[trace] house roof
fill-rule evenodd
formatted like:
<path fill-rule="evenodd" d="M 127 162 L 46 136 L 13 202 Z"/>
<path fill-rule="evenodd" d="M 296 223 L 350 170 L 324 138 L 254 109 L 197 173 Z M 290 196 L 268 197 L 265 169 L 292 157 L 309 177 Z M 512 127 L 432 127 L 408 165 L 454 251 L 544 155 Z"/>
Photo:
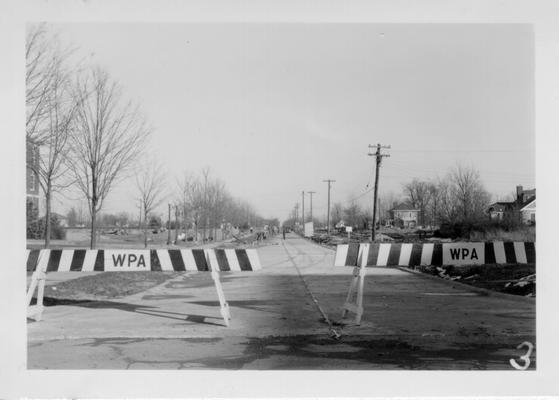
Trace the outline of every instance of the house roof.
<path fill-rule="evenodd" d="M 519 204 L 518 200 L 510 202 L 504 201 L 495 202 L 488 207 L 488 211 L 493 211 L 502 212 L 516 210 L 521 210 L 528 206 L 535 201 L 535 195 L 524 202 Z M 535 202 L 534 206 L 535 208 Z"/>
<path fill-rule="evenodd" d="M 515 202 L 496 202 L 492 204 L 488 207 L 489 212 L 490 211 L 495 211 L 502 212 L 510 210 L 512 210 L 516 204 Z"/>
<path fill-rule="evenodd" d="M 530 196 L 535 196 L 536 194 L 536 189 L 534 188 L 535 189 L 530 189 L 522 190 L 520 194 Z"/>
<path fill-rule="evenodd" d="M 521 211 L 532 209 L 536 210 L 536 199 L 534 198 L 532 198 L 524 204 L 520 210 Z"/>
<path fill-rule="evenodd" d="M 421 211 L 410 204 L 405 202 L 398 204 L 391 209 L 391 211 Z"/>

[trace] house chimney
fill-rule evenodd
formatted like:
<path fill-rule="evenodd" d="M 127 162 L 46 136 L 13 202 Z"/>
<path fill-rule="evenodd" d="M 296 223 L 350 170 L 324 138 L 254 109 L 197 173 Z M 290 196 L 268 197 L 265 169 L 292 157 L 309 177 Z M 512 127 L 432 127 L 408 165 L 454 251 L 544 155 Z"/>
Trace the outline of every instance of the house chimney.
<path fill-rule="evenodd" d="M 522 198 L 523 186 L 521 185 L 517 185 L 516 189 L 517 195 L 517 201 L 518 201 L 522 202 Z"/>

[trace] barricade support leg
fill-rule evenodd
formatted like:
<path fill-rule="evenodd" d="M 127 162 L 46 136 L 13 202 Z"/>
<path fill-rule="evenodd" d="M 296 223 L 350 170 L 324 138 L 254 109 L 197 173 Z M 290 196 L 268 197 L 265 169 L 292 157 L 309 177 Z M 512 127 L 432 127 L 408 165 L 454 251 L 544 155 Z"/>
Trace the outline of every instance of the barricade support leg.
<path fill-rule="evenodd" d="M 27 294 L 27 304 L 28 308 L 27 315 L 28 318 L 32 318 L 36 321 L 40 321 L 42 319 L 42 315 L 44 308 L 43 303 L 44 291 L 46 276 L 45 272 L 40 270 L 36 270 L 32 276 L 30 285 Z M 37 302 L 35 306 L 31 306 L 31 302 L 36 288 L 37 290 Z"/>
<path fill-rule="evenodd" d="M 211 250 L 205 250 L 205 254 L 208 266 L 211 272 L 211 275 L 215 285 L 219 300 L 220 304 L 220 312 L 224 321 L 224 324 L 229 328 L 231 317 L 229 307 L 228 303 L 227 303 L 219 277 L 219 270 L 217 267 L 217 263 L 215 259 L 215 253 L 212 253 Z"/>
<path fill-rule="evenodd" d="M 355 324 L 360 325 L 363 313 L 363 294 L 365 273 L 366 269 L 362 267 L 355 267 L 353 271 L 353 276 L 348 293 L 346 300 L 343 306 L 342 319 L 346 317 L 349 312 L 355 313 Z"/>
<path fill-rule="evenodd" d="M 363 313 L 363 300 L 364 282 L 366 274 L 366 269 L 368 249 L 369 245 L 360 246 L 357 265 L 353 270 L 353 276 L 348 293 L 347 297 L 342 309 L 342 319 L 346 318 L 347 314 L 351 312 L 355 314 L 355 324 L 360 325 Z"/>
<path fill-rule="evenodd" d="M 226 326 L 229 326 L 229 322 L 231 319 L 229 308 L 229 306 L 225 298 L 224 294 L 219 277 L 219 273 L 216 271 L 212 271 L 211 275 L 214 282 L 220 303 L 220 311 L 223 318 Z"/>

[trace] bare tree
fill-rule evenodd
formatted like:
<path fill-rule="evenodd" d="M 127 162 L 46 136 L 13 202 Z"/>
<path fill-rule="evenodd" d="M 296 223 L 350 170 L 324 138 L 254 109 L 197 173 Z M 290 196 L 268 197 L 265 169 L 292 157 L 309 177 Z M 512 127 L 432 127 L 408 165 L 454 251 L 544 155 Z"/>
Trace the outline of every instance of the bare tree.
<path fill-rule="evenodd" d="M 434 201 L 437 205 L 436 215 L 439 222 L 446 222 L 455 221 L 457 218 L 457 208 L 452 191 L 452 186 L 450 176 L 448 175 L 444 178 L 439 178 L 436 184 L 437 189 L 436 190 Z"/>
<path fill-rule="evenodd" d="M 96 247 L 96 215 L 102 209 L 103 203 L 117 179 L 122 177 L 123 173 L 140 154 L 142 150 L 149 131 L 138 109 L 130 102 L 123 102 L 121 91 L 118 85 L 109 79 L 108 73 L 99 68 L 91 69 L 86 80 L 76 82 L 75 95 L 78 100 L 78 105 L 76 115 L 76 131 L 71 140 L 72 160 L 72 169 L 75 174 L 77 186 L 86 197 L 91 217 L 91 249 Z"/>
<path fill-rule="evenodd" d="M 187 233 L 188 218 L 191 218 L 194 230 L 195 240 L 198 240 L 198 229 L 202 217 L 204 202 L 202 186 L 199 178 L 185 171 L 183 174 L 182 180 L 178 183 L 179 191 L 179 203 L 182 205 L 183 213 L 184 233 Z"/>
<path fill-rule="evenodd" d="M 432 226 L 439 223 L 440 196 L 439 190 L 439 186 L 435 180 L 428 182 L 428 189 L 430 196 L 429 202 L 427 206 L 428 224 Z"/>
<path fill-rule="evenodd" d="M 48 31 L 45 23 L 29 25 L 26 35 L 26 46 L 25 50 L 26 64 L 26 138 L 36 144 L 42 144 L 45 134 L 48 134 L 48 122 L 52 98 L 53 83 L 60 80 L 62 66 L 67 60 L 73 51 L 70 47 L 62 48 L 58 38 Z"/>
<path fill-rule="evenodd" d="M 67 50 L 62 50 L 57 40 L 47 36 L 44 25 L 38 25 L 31 28 L 28 33 L 26 48 L 27 65 L 26 86 L 26 100 L 28 113 L 26 122 L 27 142 L 32 144 L 34 154 L 39 156 L 27 161 L 27 166 L 37 178 L 45 198 L 46 207 L 45 212 L 45 228 L 44 233 L 45 247 L 50 246 L 51 226 L 51 205 L 53 193 L 70 185 L 71 181 L 62 179 L 68 177 L 67 159 L 68 141 L 74 123 L 77 105 L 76 100 L 71 94 L 71 75 L 64 62 L 69 54 Z"/>
<path fill-rule="evenodd" d="M 355 227 L 361 225 L 363 221 L 363 211 L 361 207 L 357 202 L 353 201 L 352 203 L 343 210 L 344 215 L 344 219 L 347 226 L 351 226 Z"/>
<path fill-rule="evenodd" d="M 31 25 L 26 34 L 26 133 L 27 139 L 36 143 L 40 143 L 41 123 L 45 120 L 47 109 L 47 99 L 51 86 L 51 82 L 57 68 L 57 59 L 53 58 L 52 45 L 48 40 L 46 27 L 45 24 Z"/>
<path fill-rule="evenodd" d="M 209 190 L 209 208 L 211 211 L 213 234 L 214 241 L 217 236 L 217 229 L 221 224 L 224 214 L 223 212 L 225 195 L 225 185 L 220 179 L 215 179 L 211 184 Z"/>
<path fill-rule="evenodd" d="M 144 246 L 147 248 L 148 234 L 148 216 L 163 202 L 164 198 L 163 192 L 165 187 L 165 175 L 160 165 L 158 165 L 154 160 L 151 162 L 146 162 L 143 168 L 140 168 L 136 176 L 136 185 L 139 195 L 139 199 L 143 213 Z"/>
<path fill-rule="evenodd" d="M 203 198 L 202 205 L 202 217 L 204 222 L 203 231 L 203 240 L 207 240 L 207 231 L 209 223 L 209 215 L 210 197 L 209 199 L 210 193 L 209 194 L 210 186 L 210 167 L 204 167 L 201 171 L 201 178 L 202 200 Z"/>
<path fill-rule="evenodd" d="M 343 207 L 341 203 L 338 202 L 333 204 L 332 208 L 331 213 L 332 222 L 334 226 L 338 223 L 343 219 Z"/>
<path fill-rule="evenodd" d="M 253 207 L 246 201 L 232 197 L 228 191 L 223 181 L 211 176 L 210 168 L 205 167 L 196 176 L 185 172 L 181 180 L 177 183 L 179 195 L 178 203 L 183 207 L 183 215 L 189 215 L 193 222 L 196 238 L 198 238 L 198 228 L 202 226 L 202 237 L 206 239 L 211 236 L 217 238 L 217 230 L 224 221 L 233 226 L 241 226 L 253 224 L 259 227 L 263 222 L 263 218 L 257 214 Z M 186 227 L 186 218 L 184 222 Z"/>
<path fill-rule="evenodd" d="M 426 211 L 429 204 L 431 200 L 431 194 L 430 186 L 429 182 L 423 181 L 415 178 L 411 181 L 403 185 L 404 193 L 411 204 L 415 208 L 420 209 L 418 225 L 425 225 L 425 221 Z"/>
<path fill-rule="evenodd" d="M 177 180 L 178 196 L 178 203 L 182 209 L 181 211 L 182 217 L 183 231 L 186 238 L 187 232 L 188 222 L 188 218 L 191 208 L 190 198 L 191 188 L 193 177 L 189 173 L 185 172 L 180 180 Z"/>
<path fill-rule="evenodd" d="M 463 221 L 470 221 L 482 217 L 484 213 L 485 207 L 489 204 L 490 196 L 483 186 L 478 171 L 471 167 L 466 167 L 458 164 L 451 173 L 450 177 L 452 185 L 452 193 L 454 197 L 457 210 Z"/>
<path fill-rule="evenodd" d="M 391 192 L 386 192 L 379 196 L 379 218 L 382 220 L 391 220 L 391 211 L 395 205 L 399 202 L 401 196 L 395 194 L 394 192 L 390 191 Z"/>

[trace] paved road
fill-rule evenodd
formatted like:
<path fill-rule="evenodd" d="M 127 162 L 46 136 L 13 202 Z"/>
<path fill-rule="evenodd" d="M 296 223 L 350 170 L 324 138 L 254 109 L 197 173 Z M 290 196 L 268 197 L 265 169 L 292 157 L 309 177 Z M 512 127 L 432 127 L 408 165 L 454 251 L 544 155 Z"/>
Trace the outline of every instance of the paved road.
<path fill-rule="evenodd" d="M 309 291 L 330 319 L 337 322 L 351 279 L 351 267 L 333 267 L 334 252 L 294 236 L 289 236 L 286 240 L 276 239 L 259 250 L 263 270 L 259 272 L 222 273 L 223 288 L 231 309 L 232 319 L 230 328 L 223 327 L 215 289 L 209 274 L 186 273 L 144 292 L 111 301 L 84 302 L 48 307 L 41 322 L 28 322 L 28 367 L 43 369 L 184 369 L 499 369 L 512 369 L 508 361 L 526 352 L 515 348 L 526 340 L 535 344 L 535 301 L 529 299 L 500 295 L 485 295 L 460 285 L 454 285 L 428 277 L 388 268 L 369 268 L 365 286 L 365 312 L 361 326 L 335 324 L 334 329 L 343 336 L 339 341 L 332 339 L 330 327 L 324 320 Z M 531 357 L 530 370 L 535 366 L 535 350 Z M 52 279 L 66 279 L 52 273 Z"/>

